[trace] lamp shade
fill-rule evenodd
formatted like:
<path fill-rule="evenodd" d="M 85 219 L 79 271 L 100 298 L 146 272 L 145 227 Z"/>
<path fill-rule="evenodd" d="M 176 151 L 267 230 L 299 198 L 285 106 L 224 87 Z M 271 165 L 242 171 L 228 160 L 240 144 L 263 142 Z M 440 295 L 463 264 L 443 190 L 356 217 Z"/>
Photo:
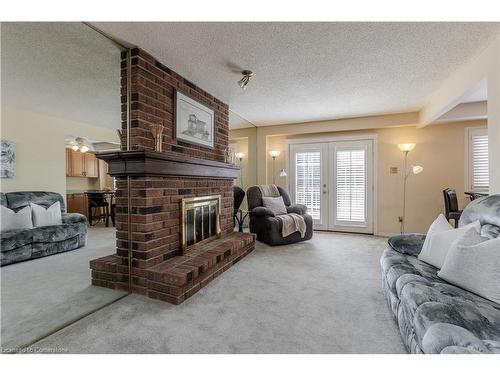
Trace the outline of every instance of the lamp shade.
<path fill-rule="evenodd" d="M 415 143 L 407 143 L 403 144 L 398 144 L 399 149 L 404 152 L 408 152 L 414 149 L 416 145 Z"/>
<path fill-rule="evenodd" d="M 280 172 L 279 176 L 282 177 L 286 177 L 287 175 L 287 174 L 285 170 L 286 169 L 282 169 Z"/>
<path fill-rule="evenodd" d="M 422 166 L 416 165 L 417 166 L 412 166 L 412 170 L 413 174 L 418 174 L 422 172 L 423 171 L 423 167 Z"/>
<path fill-rule="evenodd" d="M 239 159 L 243 159 L 243 158 L 245 154 L 242 152 L 237 152 L 239 153 L 235 153 L 235 156 Z"/>
<path fill-rule="evenodd" d="M 274 158 L 275 158 L 279 157 L 280 153 L 280 151 L 276 150 L 271 150 L 270 152 L 269 150 L 269 155 Z"/>

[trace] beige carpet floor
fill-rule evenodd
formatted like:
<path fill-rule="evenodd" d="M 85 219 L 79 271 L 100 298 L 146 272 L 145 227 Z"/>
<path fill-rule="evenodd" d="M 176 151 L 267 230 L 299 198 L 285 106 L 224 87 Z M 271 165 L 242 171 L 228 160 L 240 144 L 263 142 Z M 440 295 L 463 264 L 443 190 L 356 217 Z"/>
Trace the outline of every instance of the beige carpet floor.
<path fill-rule="evenodd" d="M 288 246 L 270 247 L 259 243 L 256 250 L 184 303 L 177 306 L 135 295 L 128 296 L 88 316 L 35 344 L 37 348 L 57 348 L 73 353 L 405 353 L 398 329 L 382 293 L 379 259 L 386 245 L 386 239 L 363 235 L 316 232 L 312 241 Z"/>

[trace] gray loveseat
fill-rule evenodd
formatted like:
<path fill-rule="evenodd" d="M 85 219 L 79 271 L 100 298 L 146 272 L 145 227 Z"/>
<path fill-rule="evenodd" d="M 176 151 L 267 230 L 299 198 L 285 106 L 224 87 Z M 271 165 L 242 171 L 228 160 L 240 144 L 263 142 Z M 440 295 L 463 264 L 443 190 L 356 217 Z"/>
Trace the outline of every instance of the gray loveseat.
<path fill-rule="evenodd" d="M 65 207 L 63 198 L 60 194 L 52 192 L 13 192 L 9 193 L 0 193 L 1 205 L 17 211 L 33 202 L 46 208 L 58 201 L 60 202 L 62 214 L 62 224 L 60 225 L 41 227 L 31 229 L 11 230 L 0 233 L 1 239 L 1 253 L 0 262 L 1 266 L 36 258 L 40 258 L 54 254 L 76 249 L 85 246 L 87 233 L 86 220 L 85 216 L 75 213 L 69 214 L 65 213 Z"/>
<path fill-rule="evenodd" d="M 422 247 L 425 235 L 402 235 L 389 238 L 388 246 L 381 259 L 384 292 L 390 307 L 396 318 L 404 342 L 409 353 L 500 353 L 500 305 L 448 283 L 437 276 L 438 269 L 417 259 L 419 253 Z M 493 195 L 470 202 L 461 216 L 459 227 L 480 219 L 482 236 L 490 238 L 498 237 L 500 232 L 500 195 Z"/>

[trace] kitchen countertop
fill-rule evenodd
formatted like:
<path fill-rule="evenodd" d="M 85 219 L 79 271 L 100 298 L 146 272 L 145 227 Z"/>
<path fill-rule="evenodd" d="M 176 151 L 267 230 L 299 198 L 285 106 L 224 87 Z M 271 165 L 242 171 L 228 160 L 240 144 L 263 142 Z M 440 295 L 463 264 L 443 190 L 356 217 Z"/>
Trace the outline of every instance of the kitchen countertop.
<path fill-rule="evenodd" d="M 68 195 L 73 194 L 84 194 L 86 190 L 66 190 L 66 194 Z"/>
<path fill-rule="evenodd" d="M 75 189 L 77 190 L 66 190 L 66 194 L 68 195 L 75 194 L 83 194 L 87 192 L 101 192 L 110 194 L 114 193 L 114 191 L 96 190 L 89 189 L 83 190 Z"/>

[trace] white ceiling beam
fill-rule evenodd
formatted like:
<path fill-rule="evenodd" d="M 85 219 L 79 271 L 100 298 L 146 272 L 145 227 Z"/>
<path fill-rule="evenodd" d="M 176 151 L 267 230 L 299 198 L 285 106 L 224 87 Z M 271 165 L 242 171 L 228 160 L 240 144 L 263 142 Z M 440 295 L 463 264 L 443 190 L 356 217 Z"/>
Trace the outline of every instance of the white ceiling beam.
<path fill-rule="evenodd" d="M 478 101 L 480 102 L 461 103 L 437 119 L 434 123 L 444 123 L 475 120 L 487 119 L 487 101 Z"/>

